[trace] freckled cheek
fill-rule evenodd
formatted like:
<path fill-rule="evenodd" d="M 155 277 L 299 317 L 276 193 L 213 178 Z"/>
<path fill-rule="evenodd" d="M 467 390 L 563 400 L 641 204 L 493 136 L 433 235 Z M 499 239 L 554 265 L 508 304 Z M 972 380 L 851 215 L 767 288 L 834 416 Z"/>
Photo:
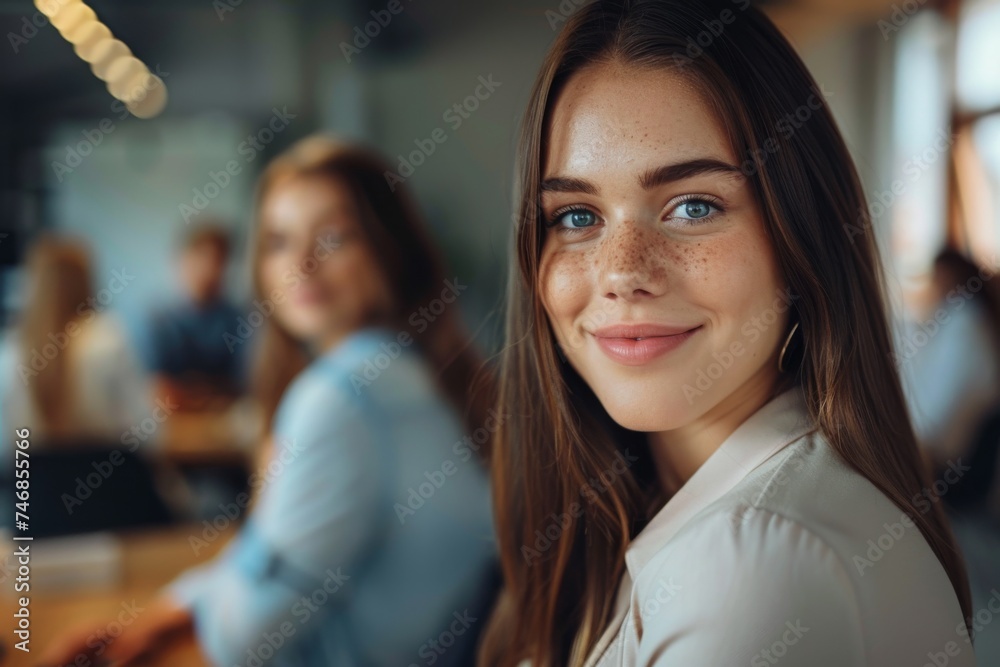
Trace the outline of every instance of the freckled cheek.
<path fill-rule="evenodd" d="M 739 301 L 739 295 L 751 287 L 755 278 L 748 257 L 752 251 L 738 239 L 717 238 L 700 243 L 687 254 L 682 264 L 692 290 L 709 303 L 714 302 Z"/>
<path fill-rule="evenodd" d="M 739 337 L 743 326 L 754 322 L 772 307 L 779 284 L 779 280 L 772 252 L 765 239 L 753 234 L 739 234 L 704 244 L 701 257 L 692 262 L 691 271 L 699 278 L 691 282 L 699 300 L 711 311 L 718 324 L 727 335 Z M 769 319 L 774 313 L 767 313 Z"/>
<path fill-rule="evenodd" d="M 593 266 L 593 261 L 588 261 L 585 253 L 570 253 L 558 251 L 543 255 L 540 271 L 539 287 L 544 307 L 561 341 L 570 333 L 575 322 L 584 311 L 593 295 L 593 279 L 591 271 L 587 266 Z"/>

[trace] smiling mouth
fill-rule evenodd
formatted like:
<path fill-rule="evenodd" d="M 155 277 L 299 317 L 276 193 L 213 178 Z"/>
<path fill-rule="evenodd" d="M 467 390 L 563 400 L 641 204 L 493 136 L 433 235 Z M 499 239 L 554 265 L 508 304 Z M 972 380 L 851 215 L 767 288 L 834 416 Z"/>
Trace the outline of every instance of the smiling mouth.
<path fill-rule="evenodd" d="M 699 326 L 685 331 L 661 335 L 632 336 L 594 335 L 599 348 L 613 361 L 620 364 L 630 366 L 640 366 L 646 364 L 675 350 L 696 334 L 703 327 Z"/>

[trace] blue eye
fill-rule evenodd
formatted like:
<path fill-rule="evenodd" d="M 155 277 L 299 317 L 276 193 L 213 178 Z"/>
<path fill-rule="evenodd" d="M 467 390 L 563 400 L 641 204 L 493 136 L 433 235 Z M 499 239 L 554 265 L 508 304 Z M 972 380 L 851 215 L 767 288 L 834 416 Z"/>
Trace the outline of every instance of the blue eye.
<path fill-rule="evenodd" d="M 342 233 L 334 231 L 331 231 L 319 234 L 316 240 L 316 245 L 326 248 L 335 248 L 340 246 L 351 235 L 348 233 Z"/>
<path fill-rule="evenodd" d="M 718 212 L 720 209 L 711 203 L 703 199 L 692 198 L 681 203 L 672 210 L 670 217 L 674 217 L 686 220 L 698 221 L 703 220 L 712 216 L 714 212 Z"/>
<path fill-rule="evenodd" d="M 592 226 L 597 222 L 597 216 L 593 212 L 586 209 L 574 209 L 555 216 L 551 224 L 554 226 L 558 224 L 565 228 L 580 228 Z"/>

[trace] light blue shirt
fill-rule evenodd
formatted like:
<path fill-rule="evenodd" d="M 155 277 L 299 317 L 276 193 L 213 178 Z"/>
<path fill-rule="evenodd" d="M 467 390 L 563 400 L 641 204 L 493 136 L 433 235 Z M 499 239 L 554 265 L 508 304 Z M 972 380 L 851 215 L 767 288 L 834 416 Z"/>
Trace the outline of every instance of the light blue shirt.
<path fill-rule="evenodd" d="M 433 370 L 413 346 L 400 346 L 393 331 L 369 328 L 353 335 L 314 362 L 289 387 L 279 407 L 274 427 L 275 455 L 268 470 L 250 482 L 261 486 L 257 502 L 237 537 L 213 561 L 182 576 L 168 588 L 170 595 L 192 610 L 202 651 L 215 665 L 367 666 L 449 665 L 448 647 L 486 623 L 476 606 L 496 560 L 487 476 L 476 456 L 476 441 L 466 437 L 457 413 L 436 386 Z M 479 435 L 495 429 L 501 416 L 494 413 Z"/>

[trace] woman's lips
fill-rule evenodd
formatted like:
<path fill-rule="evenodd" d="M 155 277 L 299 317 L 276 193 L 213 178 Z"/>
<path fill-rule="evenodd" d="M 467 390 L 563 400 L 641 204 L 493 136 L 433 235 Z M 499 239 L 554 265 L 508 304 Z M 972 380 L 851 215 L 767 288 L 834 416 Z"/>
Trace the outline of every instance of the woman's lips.
<path fill-rule="evenodd" d="M 299 288 L 290 292 L 290 300 L 293 305 L 304 307 L 312 307 L 324 304 L 329 301 L 329 296 L 324 290 L 308 289 Z"/>
<path fill-rule="evenodd" d="M 598 345 L 609 358 L 624 365 L 637 366 L 645 364 L 677 348 L 694 335 L 701 327 L 699 326 L 681 331 L 676 328 L 660 327 L 614 327 L 598 331 L 594 335 Z"/>

